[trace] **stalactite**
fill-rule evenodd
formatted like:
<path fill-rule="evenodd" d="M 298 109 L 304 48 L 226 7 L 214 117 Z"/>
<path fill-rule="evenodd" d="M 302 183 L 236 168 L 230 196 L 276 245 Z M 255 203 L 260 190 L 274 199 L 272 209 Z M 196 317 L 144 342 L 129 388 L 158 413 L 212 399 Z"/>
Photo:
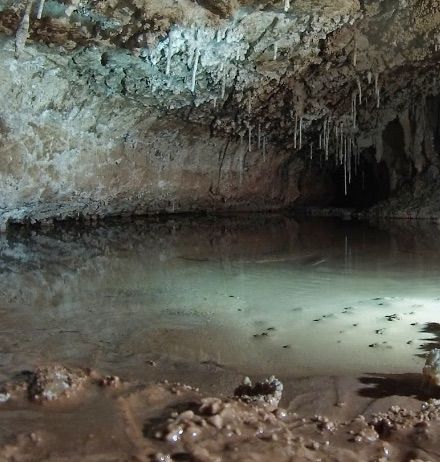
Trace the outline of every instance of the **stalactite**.
<path fill-rule="evenodd" d="M 287 12 L 289 11 L 290 7 L 290 0 L 284 0 L 284 11 Z"/>
<path fill-rule="evenodd" d="M 318 149 L 320 149 L 321 151 L 322 147 L 322 133 L 319 134 L 319 138 Z"/>
<path fill-rule="evenodd" d="M 343 157 L 344 139 L 344 126 L 343 122 L 341 122 L 340 133 L 340 161 L 341 165 L 343 161 Z"/>
<path fill-rule="evenodd" d="M 376 103 L 376 107 L 379 108 L 380 108 L 380 91 L 378 83 L 379 76 L 377 72 L 374 76 L 375 81 L 375 85 Z"/>
<path fill-rule="evenodd" d="M 276 41 L 273 46 L 273 60 L 276 61 L 277 59 L 278 48 L 278 44 Z"/>
<path fill-rule="evenodd" d="M 310 160 L 314 159 L 313 158 L 313 140 L 310 144 Z"/>
<path fill-rule="evenodd" d="M 245 157 L 244 156 L 244 150 L 242 149 L 240 149 L 239 166 L 239 182 L 241 186 L 243 182 L 244 161 Z"/>
<path fill-rule="evenodd" d="M 198 48 L 196 48 L 195 53 L 193 68 L 192 74 L 191 87 L 191 92 L 193 92 L 194 94 L 196 82 L 196 77 L 199 60 L 200 56 L 200 52 Z"/>
<path fill-rule="evenodd" d="M 249 122 L 248 125 L 248 151 L 251 152 L 252 150 L 252 128 L 253 128 Z"/>
<path fill-rule="evenodd" d="M 352 145 L 352 141 L 351 137 L 349 137 L 348 142 L 348 180 L 349 186 L 351 183 L 351 171 L 352 165 L 351 167 L 352 151 L 351 147 Z"/>
<path fill-rule="evenodd" d="M 351 103 L 352 109 L 352 125 L 353 129 L 356 129 L 356 104 L 357 96 L 356 92 L 353 92 L 352 95 L 352 105 Z"/>
<path fill-rule="evenodd" d="M 37 15 L 37 19 L 40 20 L 42 16 L 43 11 L 45 2 L 45 0 L 40 0 L 38 7 Z"/>
<path fill-rule="evenodd" d="M 248 116 L 251 116 L 252 105 L 251 100 L 251 98 L 250 95 L 247 101 L 247 108 Z"/>
<path fill-rule="evenodd" d="M 299 149 L 302 149 L 302 130 L 303 122 L 303 118 L 301 115 L 299 122 Z"/>
<path fill-rule="evenodd" d="M 220 43 L 222 39 L 221 29 L 219 29 L 217 30 L 216 39 L 217 43 Z"/>
<path fill-rule="evenodd" d="M 172 39 L 171 34 L 169 34 L 169 38 L 167 52 L 167 58 L 166 69 L 165 74 L 168 75 L 170 74 L 171 65 L 172 49 Z"/>
<path fill-rule="evenodd" d="M 33 0 L 29 0 L 27 4 L 21 21 L 15 35 L 15 56 L 18 60 L 25 46 L 27 39 L 29 35 L 30 17 L 30 13 L 33 5 Z"/>
<path fill-rule="evenodd" d="M 217 99 L 215 96 L 213 99 L 213 107 L 216 108 L 217 104 Z"/>
<path fill-rule="evenodd" d="M 329 155 L 329 146 L 330 130 L 328 117 L 325 122 L 324 128 L 325 128 L 324 142 L 325 144 L 325 157 L 326 161 L 328 161 Z"/>
<path fill-rule="evenodd" d="M 296 113 L 295 114 L 294 134 L 294 149 L 297 149 L 297 140 L 298 122 L 298 117 Z"/>
<path fill-rule="evenodd" d="M 343 157 L 344 173 L 344 191 L 346 197 L 347 195 L 347 145 L 345 136 L 343 141 L 344 147 Z"/>
<path fill-rule="evenodd" d="M 261 123 L 259 123 L 258 126 L 257 139 L 257 143 L 258 151 L 260 151 L 261 147 Z"/>
<path fill-rule="evenodd" d="M 263 160 L 265 163 L 266 159 L 266 137 L 264 134 L 263 139 L 263 143 L 262 141 L 263 148 L 262 146 L 263 156 Z"/>
<path fill-rule="evenodd" d="M 361 81 L 358 75 L 357 78 L 356 78 L 358 90 L 359 104 L 362 104 L 362 88 Z"/>

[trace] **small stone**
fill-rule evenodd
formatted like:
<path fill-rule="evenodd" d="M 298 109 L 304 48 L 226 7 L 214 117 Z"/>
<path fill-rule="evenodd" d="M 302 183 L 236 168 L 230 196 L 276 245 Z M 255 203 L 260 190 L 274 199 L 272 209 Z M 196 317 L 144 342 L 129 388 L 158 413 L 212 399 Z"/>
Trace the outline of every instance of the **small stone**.
<path fill-rule="evenodd" d="M 207 421 L 212 425 L 219 430 L 221 430 L 223 427 L 223 418 L 218 414 L 217 414 L 207 418 Z"/>

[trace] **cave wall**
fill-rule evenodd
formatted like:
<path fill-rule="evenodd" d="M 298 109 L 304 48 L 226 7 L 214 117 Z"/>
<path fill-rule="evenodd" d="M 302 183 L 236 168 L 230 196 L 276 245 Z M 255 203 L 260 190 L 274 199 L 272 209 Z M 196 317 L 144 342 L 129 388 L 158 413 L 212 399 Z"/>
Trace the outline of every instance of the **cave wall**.
<path fill-rule="evenodd" d="M 86 79 L 82 79 L 76 69 L 56 54 L 28 49 L 29 54 L 17 61 L 7 43 L 0 53 L 0 102 L 0 158 L 0 216 L 11 222 L 80 216 L 93 219 L 105 215 L 224 210 L 263 210 L 283 207 L 294 201 L 297 195 L 294 184 L 289 187 L 289 175 L 283 165 L 286 161 L 287 154 L 268 145 L 262 150 L 248 150 L 248 142 L 212 135 L 208 127 L 192 123 L 159 110 L 141 105 L 118 94 L 93 93 Z"/>

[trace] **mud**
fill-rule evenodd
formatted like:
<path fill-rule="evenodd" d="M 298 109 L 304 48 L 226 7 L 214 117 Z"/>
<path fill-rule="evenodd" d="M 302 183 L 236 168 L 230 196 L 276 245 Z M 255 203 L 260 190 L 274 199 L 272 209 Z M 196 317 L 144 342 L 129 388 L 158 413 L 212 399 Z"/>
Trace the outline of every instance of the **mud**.
<path fill-rule="evenodd" d="M 200 383 L 201 388 L 167 381 L 143 383 L 106 376 L 94 370 L 75 370 L 59 365 L 49 365 L 2 383 L 2 393 L 9 393 L 9 400 L 0 403 L 0 460 L 7 462 L 38 461 L 152 461 L 156 462 L 193 461 L 201 462 L 238 461 L 435 461 L 439 460 L 440 399 L 431 398 L 439 395 L 438 389 L 423 387 L 420 375 L 336 379 L 328 377 L 288 380 L 284 385 L 285 393 L 281 397 L 282 383 L 274 378 L 264 380 L 252 386 L 248 377 L 232 396 L 230 384 L 214 395 L 207 390 L 206 383 Z M 343 400 L 328 392 L 329 383 Z M 40 399 L 51 390 L 50 398 Z M 67 393 L 66 389 L 75 389 L 76 393 Z M 195 383 L 201 378 L 195 373 Z M 369 387 L 362 388 L 369 381 Z"/>

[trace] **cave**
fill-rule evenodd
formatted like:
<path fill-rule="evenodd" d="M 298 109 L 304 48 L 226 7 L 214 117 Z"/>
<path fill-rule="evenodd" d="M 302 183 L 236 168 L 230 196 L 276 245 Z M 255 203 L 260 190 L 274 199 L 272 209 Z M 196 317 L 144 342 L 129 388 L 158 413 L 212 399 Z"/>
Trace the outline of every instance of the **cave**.
<path fill-rule="evenodd" d="M 390 193 L 389 186 L 390 181 L 388 168 L 385 162 L 370 162 L 366 161 L 361 165 L 359 175 L 345 192 L 344 171 L 343 167 L 338 168 L 333 177 L 335 188 L 335 196 L 332 205 L 337 207 L 352 208 L 362 210 L 367 209 L 380 202 L 388 199 Z"/>
<path fill-rule="evenodd" d="M 415 462 L 440 460 L 440 332 L 438 318 L 440 304 L 440 8 L 438 0 L 37 0 L 0 0 L 0 462 L 68 461 L 105 462 L 368 461 Z"/>

